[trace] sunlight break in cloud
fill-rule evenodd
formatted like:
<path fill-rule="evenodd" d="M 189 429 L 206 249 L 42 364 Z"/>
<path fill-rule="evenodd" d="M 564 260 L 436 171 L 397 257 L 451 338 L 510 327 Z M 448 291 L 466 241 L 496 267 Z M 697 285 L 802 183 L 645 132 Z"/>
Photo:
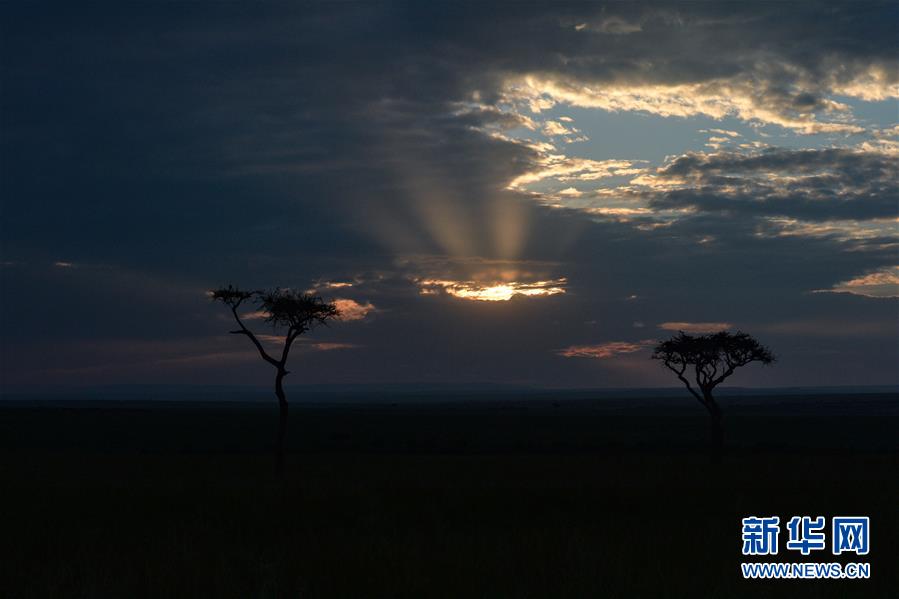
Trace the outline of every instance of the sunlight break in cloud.
<path fill-rule="evenodd" d="M 682 331 L 690 333 L 707 333 L 716 332 L 732 328 L 733 324 L 725 322 L 665 322 L 658 325 L 658 328 L 671 331 Z"/>
<path fill-rule="evenodd" d="M 317 287 L 322 288 L 338 288 L 351 287 L 355 284 L 351 282 L 337 281 L 330 281 L 322 283 Z"/>
<path fill-rule="evenodd" d="M 561 136 L 576 133 L 576 130 L 570 129 L 563 125 L 558 121 L 548 120 L 544 124 L 543 133 L 548 136 Z"/>
<path fill-rule="evenodd" d="M 547 153 L 543 153 L 538 160 L 536 168 L 517 177 L 509 183 L 508 189 L 519 190 L 530 184 L 551 178 L 560 181 L 591 181 L 618 176 L 637 174 L 643 170 L 635 165 L 640 161 L 622 160 L 605 160 L 599 161 L 582 158 L 570 157 L 560 154 Z"/>
<path fill-rule="evenodd" d="M 821 91 L 866 99 L 896 97 L 896 92 L 882 79 L 865 79 L 865 84 L 843 86 L 820 90 L 808 85 L 808 90 L 800 89 L 802 82 L 797 82 L 797 90 L 793 96 L 773 93 L 759 94 L 759 80 L 766 82 L 767 74 L 746 72 L 732 78 L 690 83 L 653 83 L 622 81 L 593 83 L 557 73 L 525 75 L 508 79 L 503 91 L 506 102 L 528 108 L 532 113 L 538 114 L 559 104 L 584 108 L 597 108 L 608 112 L 631 111 L 645 112 L 665 117 L 688 117 L 700 115 L 720 120 L 731 115 L 747 122 L 777 125 L 803 135 L 826 133 L 850 134 L 864 132 L 865 128 L 852 122 L 851 108 L 845 104 L 822 96 Z M 795 105 L 804 97 L 815 97 L 815 106 L 798 110 Z M 826 116 L 828 120 L 819 120 L 817 116 Z"/>
<path fill-rule="evenodd" d="M 831 289 L 816 290 L 815 293 L 848 293 L 867 297 L 884 298 L 894 298 L 899 297 L 899 266 L 894 266 L 889 268 L 839 283 Z"/>
<path fill-rule="evenodd" d="M 533 297 L 556 295 L 565 293 L 566 278 L 559 278 L 550 280 L 527 282 L 512 281 L 487 284 L 474 281 L 459 281 L 428 279 L 418 281 L 421 295 L 432 295 L 442 291 L 452 296 L 462 299 L 480 301 L 507 301 L 516 296 Z"/>
<path fill-rule="evenodd" d="M 655 344 L 655 340 L 648 339 L 637 342 L 629 342 L 617 341 L 591 345 L 575 345 L 555 351 L 559 355 L 568 358 L 580 358 L 603 359 L 613 357 L 617 355 L 633 353 L 640 351 Z"/>

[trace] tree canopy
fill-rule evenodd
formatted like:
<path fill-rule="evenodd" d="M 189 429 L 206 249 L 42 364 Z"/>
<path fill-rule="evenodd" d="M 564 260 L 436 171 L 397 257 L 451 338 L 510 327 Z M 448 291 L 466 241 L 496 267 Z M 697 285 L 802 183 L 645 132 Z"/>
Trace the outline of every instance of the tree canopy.
<path fill-rule="evenodd" d="M 750 335 L 742 332 L 731 333 L 726 331 L 694 336 L 681 331 L 677 335 L 657 345 L 651 358 L 661 361 L 665 367 L 674 372 L 692 394 L 704 404 L 711 399 L 712 390 L 739 368 L 755 361 L 767 365 L 777 360 L 771 351 Z M 693 378 L 702 395 L 698 394 L 689 381 L 689 377 Z"/>
<path fill-rule="evenodd" d="M 292 343 L 297 337 L 330 320 L 339 316 L 339 311 L 333 302 L 326 302 L 320 297 L 307 293 L 285 288 L 276 288 L 269 290 L 246 290 L 230 285 L 210 291 L 210 296 L 213 301 L 220 301 L 230 308 L 236 322 L 240 328 L 230 332 L 247 336 L 255 346 L 263 359 L 277 368 L 280 378 L 286 374 L 286 363 Z M 273 358 L 264 348 L 254 333 L 247 328 L 237 311 L 243 303 L 250 301 L 254 302 L 263 313 L 264 321 L 275 327 L 286 327 L 285 340 L 280 359 Z M 283 395 L 279 389 L 279 398 Z"/>
<path fill-rule="evenodd" d="M 338 310 L 333 303 L 325 302 L 321 297 L 288 289 L 277 288 L 267 291 L 257 292 L 257 301 L 263 312 L 267 314 L 264 321 L 275 326 L 284 326 L 297 334 L 301 334 L 338 316 Z"/>

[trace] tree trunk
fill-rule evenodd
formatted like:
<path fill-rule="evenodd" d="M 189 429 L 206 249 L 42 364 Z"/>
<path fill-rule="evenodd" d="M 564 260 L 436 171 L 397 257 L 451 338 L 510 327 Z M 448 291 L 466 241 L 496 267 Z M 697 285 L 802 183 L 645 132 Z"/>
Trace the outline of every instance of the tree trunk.
<path fill-rule="evenodd" d="M 710 391 L 703 390 L 704 403 L 711 417 L 710 440 L 711 444 L 710 447 L 712 452 L 716 459 L 719 458 L 724 448 L 724 440 L 723 415 L 720 408 L 714 399 Z"/>
<path fill-rule="evenodd" d="M 276 450 L 278 475 L 283 472 L 284 464 L 284 453 L 287 430 L 288 418 L 288 404 L 283 387 L 283 378 L 287 374 L 285 370 L 279 369 L 276 376 L 275 389 L 279 404 L 279 424 Z"/>
<path fill-rule="evenodd" d="M 724 432 L 722 415 L 719 410 L 717 413 L 712 415 L 711 422 L 711 439 L 712 449 L 718 457 L 723 453 L 724 447 Z"/>

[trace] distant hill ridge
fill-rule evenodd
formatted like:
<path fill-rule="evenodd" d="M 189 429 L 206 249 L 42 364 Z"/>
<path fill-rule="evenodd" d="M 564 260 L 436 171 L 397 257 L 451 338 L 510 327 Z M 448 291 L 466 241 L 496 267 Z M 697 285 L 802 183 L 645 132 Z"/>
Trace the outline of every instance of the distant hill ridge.
<path fill-rule="evenodd" d="M 298 385 L 287 388 L 297 401 L 312 399 L 317 401 L 387 398 L 395 399 L 420 400 L 430 398 L 442 400 L 500 399 L 511 396 L 522 399 L 531 398 L 588 399 L 642 397 L 652 398 L 681 397 L 687 392 L 681 387 L 628 388 L 547 388 L 498 384 L 419 384 L 356 385 Z M 26 399 L 85 399 L 185 401 L 270 401 L 274 393 L 269 387 L 257 386 L 211 385 L 141 385 L 137 384 L 82 387 L 46 387 L 42 388 L 6 387 L 0 389 L 0 398 L 5 400 Z M 899 393 L 899 385 L 871 385 L 867 386 L 724 387 L 719 392 L 724 397 L 755 396 L 877 394 Z"/>

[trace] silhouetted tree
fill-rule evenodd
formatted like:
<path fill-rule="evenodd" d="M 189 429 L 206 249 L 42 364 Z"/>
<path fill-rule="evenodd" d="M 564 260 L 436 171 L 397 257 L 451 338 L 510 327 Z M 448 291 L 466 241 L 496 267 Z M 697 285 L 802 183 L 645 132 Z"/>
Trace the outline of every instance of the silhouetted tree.
<path fill-rule="evenodd" d="M 229 331 L 233 334 L 244 335 L 253 343 L 263 360 L 270 364 L 276 369 L 275 380 L 275 391 L 279 404 L 279 434 L 278 445 L 279 465 L 283 457 L 283 447 L 288 415 L 288 404 L 283 386 L 283 378 L 289 374 L 286 366 L 291 347 L 297 337 L 338 316 L 339 312 L 334 303 L 323 301 L 321 297 L 288 289 L 277 288 L 266 291 L 248 291 L 230 285 L 211 291 L 212 301 L 220 301 L 229 307 L 240 329 Z M 240 307 L 248 303 L 254 303 L 264 315 L 264 321 L 286 332 L 279 358 L 272 357 L 265 349 L 255 334 L 246 327 L 238 311 Z"/>
<path fill-rule="evenodd" d="M 716 449 L 723 447 L 722 411 L 713 396 L 713 390 L 738 368 L 754 362 L 759 362 L 765 365 L 772 364 L 776 359 L 772 352 L 751 336 L 743 332 L 731 333 L 724 331 L 711 334 L 692 336 L 682 331 L 655 347 L 652 358 L 661 361 L 665 367 L 672 371 L 691 393 L 708 411 L 712 420 L 712 441 Z M 696 389 L 691 385 L 690 378 L 694 378 Z"/>

